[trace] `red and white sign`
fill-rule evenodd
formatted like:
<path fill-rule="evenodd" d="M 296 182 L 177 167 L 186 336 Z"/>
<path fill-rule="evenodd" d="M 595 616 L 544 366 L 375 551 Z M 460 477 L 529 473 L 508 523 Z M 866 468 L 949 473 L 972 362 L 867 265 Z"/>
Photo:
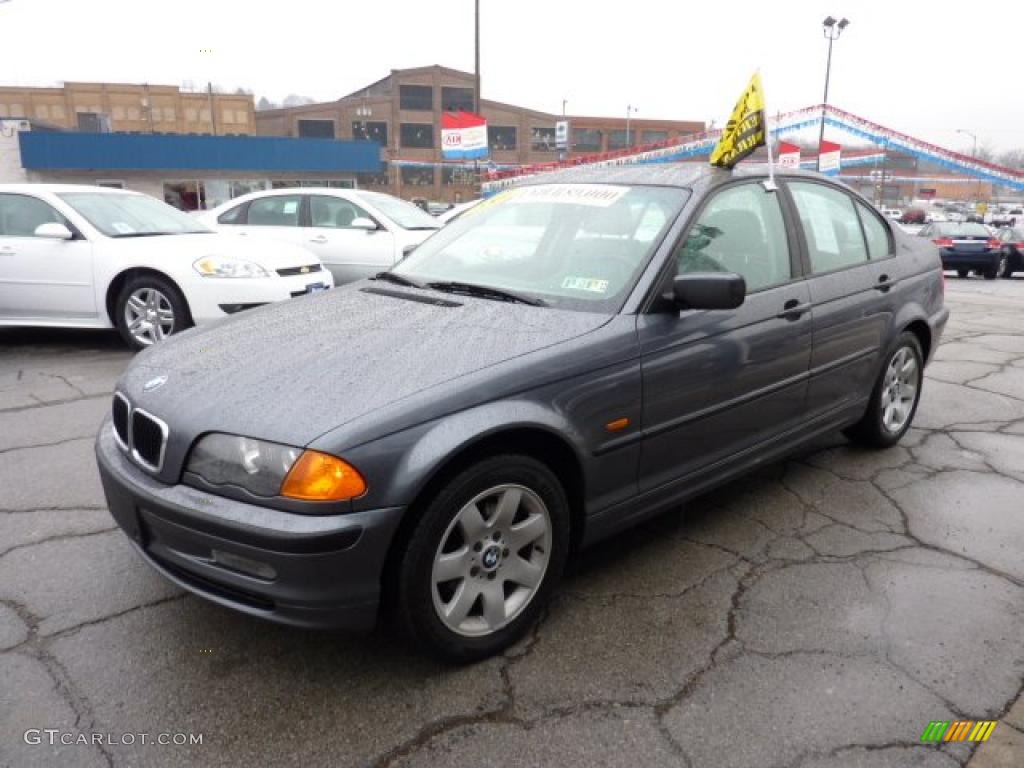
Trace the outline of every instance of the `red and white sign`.
<path fill-rule="evenodd" d="M 784 141 L 780 141 L 778 147 L 778 162 L 781 167 L 792 168 L 799 168 L 801 159 L 801 151 L 799 146 Z"/>
<path fill-rule="evenodd" d="M 818 170 L 823 173 L 837 173 L 840 169 L 840 163 L 841 145 L 832 142 L 822 141 L 820 146 L 819 155 Z"/>
<path fill-rule="evenodd" d="M 470 159 L 486 157 L 488 153 L 487 121 L 482 116 L 462 111 L 455 113 L 443 113 L 442 118 L 442 154 L 444 159 Z"/>

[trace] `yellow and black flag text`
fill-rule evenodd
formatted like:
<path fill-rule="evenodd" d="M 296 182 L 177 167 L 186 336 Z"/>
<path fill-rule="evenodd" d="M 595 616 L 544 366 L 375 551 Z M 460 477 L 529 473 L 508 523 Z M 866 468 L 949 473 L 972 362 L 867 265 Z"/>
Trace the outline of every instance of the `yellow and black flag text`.
<path fill-rule="evenodd" d="M 730 169 L 743 159 L 753 153 L 756 148 L 766 144 L 766 125 L 764 96 L 759 72 L 755 73 L 744 92 L 736 104 L 719 142 L 710 156 L 710 164 Z"/>

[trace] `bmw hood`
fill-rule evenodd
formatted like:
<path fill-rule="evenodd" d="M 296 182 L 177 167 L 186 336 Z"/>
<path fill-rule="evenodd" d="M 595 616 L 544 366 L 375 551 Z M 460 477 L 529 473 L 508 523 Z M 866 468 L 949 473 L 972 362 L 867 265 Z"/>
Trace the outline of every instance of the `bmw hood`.
<path fill-rule="evenodd" d="M 365 281 L 317 295 L 306 296 L 234 316 L 181 334 L 141 352 L 117 386 L 132 402 L 166 421 L 172 429 L 195 437 L 207 431 L 227 432 L 301 446 L 327 431 L 420 392 L 505 361 L 587 334 L 608 322 L 608 316 L 523 305 L 409 289 Z M 166 375 L 166 382 L 152 385 Z"/>

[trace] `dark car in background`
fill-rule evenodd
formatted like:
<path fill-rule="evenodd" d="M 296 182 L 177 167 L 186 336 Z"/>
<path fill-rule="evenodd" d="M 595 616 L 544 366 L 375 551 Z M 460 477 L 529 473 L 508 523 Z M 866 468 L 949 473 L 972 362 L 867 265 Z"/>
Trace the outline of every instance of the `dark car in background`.
<path fill-rule="evenodd" d="M 1017 271 L 1024 271 L 1024 227 L 1010 227 L 1002 230 L 997 236 L 1001 246 L 1003 260 L 1000 276 L 1009 279 Z"/>
<path fill-rule="evenodd" d="M 940 262 L 932 246 L 893 227 L 865 198 L 827 177 L 793 170 L 768 183 L 763 165 L 728 171 L 682 164 L 564 171 L 506 190 L 432 236 L 389 273 L 182 334 L 138 356 L 116 385 L 111 415 L 100 428 L 95 450 L 111 514 L 149 564 L 183 588 L 248 614 L 297 626 L 367 629 L 382 608 L 419 648 L 460 662 L 493 654 L 523 636 L 536 621 L 572 553 L 837 430 L 870 447 L 892 447 L 910 428 L 922 390 L 923 371 L 946 323 Z"/>
<path fill-rule="evenodd" d="M 927 225 L 917 234 L 922 238 L 928 238 L 937 246 L 943 269 L 956 271 L 959 277 L 966 278 L 972 272 L 983 276 L 987 279 L 996 279 L 1006 268 L 1006 257 L 1000 240 L 991 234 L 990 230 L 984 225 L 971 222 L 940 222 Z"/>

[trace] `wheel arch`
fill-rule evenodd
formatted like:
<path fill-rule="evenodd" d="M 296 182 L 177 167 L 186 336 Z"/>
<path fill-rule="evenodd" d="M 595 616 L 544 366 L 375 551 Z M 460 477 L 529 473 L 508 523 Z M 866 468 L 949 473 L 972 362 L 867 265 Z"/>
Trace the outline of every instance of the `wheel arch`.
<path fill-rule="evenodd" d="M 113 327 L 118 327 L 117 323 L 115 302 L 122 288 L 127 281 L 137 276 L 151 275 L 167 281 L 178 291 L 183 300 L 191 319 L 191 308 L 188 303 L 188 298 L 178 283 L 167 273 L 151 267 L 131 267 L 121 271 L 112 278 L 107 287 L 104 299 L 104 308 L 107 314 L 107 318 Z"/>

